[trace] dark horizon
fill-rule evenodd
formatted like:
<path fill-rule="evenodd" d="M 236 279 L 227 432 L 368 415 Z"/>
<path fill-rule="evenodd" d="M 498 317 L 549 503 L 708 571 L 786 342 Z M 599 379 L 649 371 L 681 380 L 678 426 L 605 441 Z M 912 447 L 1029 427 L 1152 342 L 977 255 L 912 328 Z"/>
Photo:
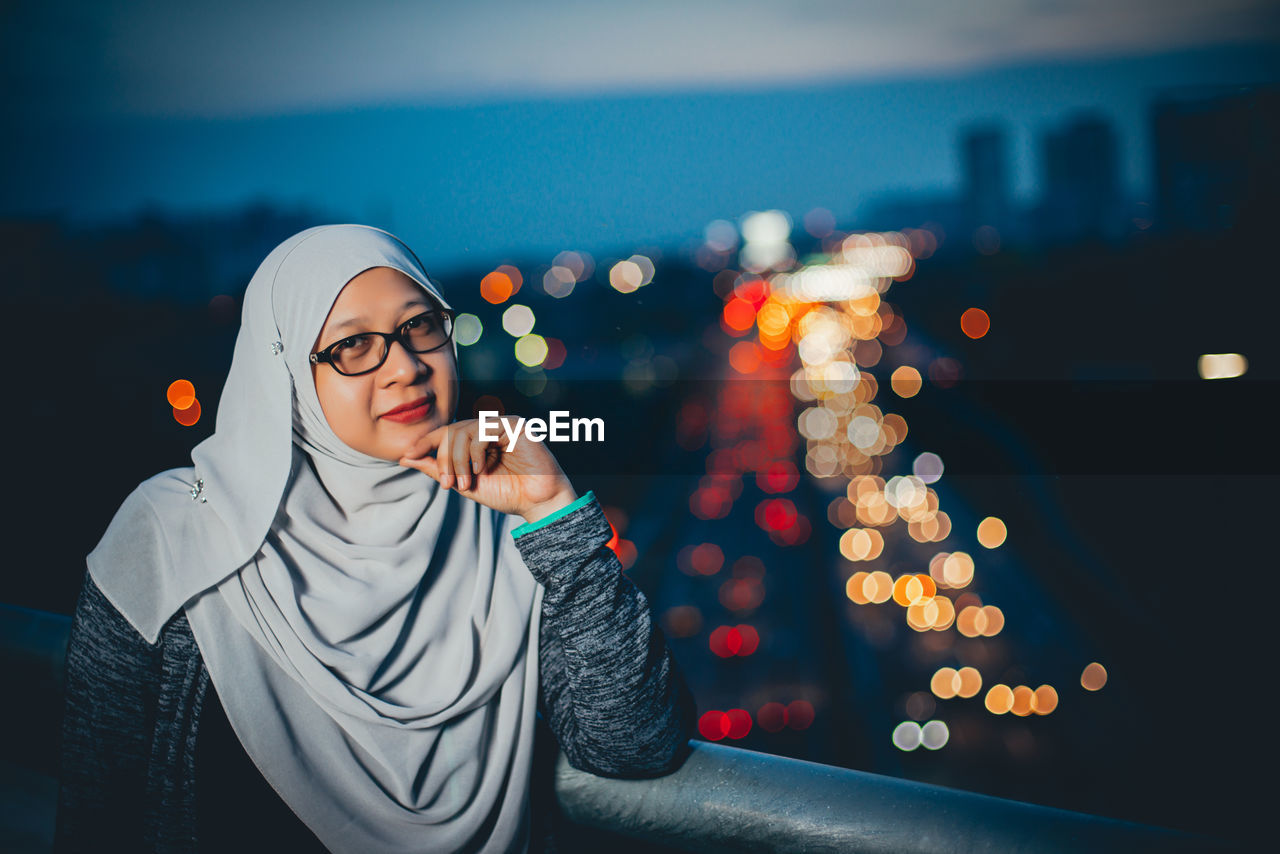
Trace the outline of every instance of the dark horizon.
<path fill-rule="evenodd" d="M 1150 138 L 1154 105 L 1178 92 L 1280 81 L 1280 45 L 1202 48 L 1153 56 L 1046 62 L 975 71 L 960 77 L 761 88 L 740 92 L 572 96 L 425 107 L 377 106 L 301 115 L 223 119 L 113 117 L 17 126 L 4 146 L 10 163 L 22 163 L 0 195 L 0 213 L 8 218 L 54 218 L 78 226 L 130 219 L 147 211 L 173 218 L 197 218 L 261 202 L 333 220 L 370 222 L 403 234 L 433 269 L 445 273 L 503 260 L 528 261 L 566 249 L 628 254 L 644 246 L 669 251 L 695 242 L 708 222 L 769 208 L 786 210 L 796 223 L 812 208 L 828 209 L 842 228 L 888 226 L 865 221 L 885 204 L 957 194 L 965 181 L 959 142 L 970 127 L 994 124 L 1006 131 L 1010 198 L 1023 205 L 1045 192 L 1044 140 L 1086 115 L 1114 127 L 1117 190 L 1129 202 L 1151 201 L 1157 178 Z"/>

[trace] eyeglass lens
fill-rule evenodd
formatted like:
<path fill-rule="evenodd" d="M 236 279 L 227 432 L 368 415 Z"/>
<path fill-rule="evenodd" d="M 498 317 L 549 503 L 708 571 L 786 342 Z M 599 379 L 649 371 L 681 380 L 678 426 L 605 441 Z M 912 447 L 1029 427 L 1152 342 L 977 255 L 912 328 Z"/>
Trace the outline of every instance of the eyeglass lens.
<path fill-rule="evenodd" d="M 347 374 L 361 373 L 377 368 L 385 360 L 388 349 L 386 336 L 374 334 L 360 334 L 344 339 L 334 347 L 331 354 L 335 365 L 340 372 Z M 450 332 L 450 321 L 447 315 L 424 313 L 406 322 L 398 331 L 400 341 L 408 350 L 421 353 L 436 349 L 448 341 Z"/>

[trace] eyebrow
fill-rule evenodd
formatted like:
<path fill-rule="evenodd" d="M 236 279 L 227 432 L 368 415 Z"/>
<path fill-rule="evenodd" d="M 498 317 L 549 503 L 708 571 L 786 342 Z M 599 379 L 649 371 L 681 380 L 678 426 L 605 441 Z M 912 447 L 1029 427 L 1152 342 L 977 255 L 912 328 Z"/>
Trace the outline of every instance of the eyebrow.
<path fill-rule="evenodd" d="M 368 320 L 363 316 L 357 316 L 345 320 L 332 327 L 331 332 L 335 334 L 342 330 L 352 327 L 362 327 L 367 326 Z M 435 308 L 423 298 L 414 298 L 405 303 L 398 311 L 402 312 L 412 307 L 419 306 L 430 309 Z"/>

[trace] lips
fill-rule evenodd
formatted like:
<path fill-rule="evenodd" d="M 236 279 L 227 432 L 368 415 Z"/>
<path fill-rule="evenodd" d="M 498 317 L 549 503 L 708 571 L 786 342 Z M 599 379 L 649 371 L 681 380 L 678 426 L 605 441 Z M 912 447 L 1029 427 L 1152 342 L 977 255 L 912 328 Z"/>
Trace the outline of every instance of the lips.
<path fill-rule="evenodd" d="M 430 396 L 425 396 L 419 399 L 403 404 L 385 412 L 380 417 L 390 417 L 396 420 L 400 420 L 404 417 L 413 414 L 420 410 L 425 411 L 428 407 L 431 401 Z"/>

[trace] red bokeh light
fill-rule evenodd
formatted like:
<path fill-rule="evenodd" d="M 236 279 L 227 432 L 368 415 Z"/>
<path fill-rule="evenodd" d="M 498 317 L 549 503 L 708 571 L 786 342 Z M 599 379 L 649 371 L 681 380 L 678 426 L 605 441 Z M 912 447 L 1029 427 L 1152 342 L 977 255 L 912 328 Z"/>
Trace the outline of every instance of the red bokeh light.
<path fill-rule="evenodd" d="M 749 624 L 740 624 L 733 629 L 738 633 L 741 642 L 737 654 L 741 656 L 748 656 L 752 654 L 757 650 L 760 640 L 757 630 Z"/>
<path fill-rule="evenodd" d="M 732 739 L 740 739 L 746 736 L 750 731 L 752 727 L 752 720 L 750 715 L 746 710 L 740 709 L 730 709 L 725 715 L 729 723 L 727 736 Z"/>
<path fill-rule="evenodd" d="M 739 297 L 735 297 L 726 303 L 723 312 L 723 320 L 725 325 L 736 334 L 740 334 L 749 330 L 755 321 L 756 310 L 752 303 Z"/>
<path fill-rule="evenodd" d="M 699 733 L 705 738 L 712 741 L 718 741 L 726 737 L 730 733 L 731 722 L 729 716 L 723 712 L 716 710 L 712 710 L 703 714 L 700 718 L 698 724 Z"/>
<path fill-rule="evenodd" d="M 728 638 L 732 628 L 725 626 L 720 626 L 712 632 L 709 638 L 709 648 L 717 657 L 726 658 L 731 657 L 741 645 L 741 637 L 737 635 L 737 645 L 731 649 Z"/>
<path fill-rule="evenodd" d="M 977 339 L 985 336 L 990 329 L 990 319 L 988 314 L 980 308 L 973 307 L 964 311 L 961 316 L 960 322 L 963 333 L 970 338 Z"/>
<path fill-rule="evenodd" d="M 175 408 L 172 410 L 174 419 L 180 424 L 184 426 L 194 426 L 200 419 L 202 410 L 198 399 L 193 399 L 191 403 L 187 408 L 179 409 Z"/>
<path fill-rule="evenodd" d="M 770 291 L 770 286 L 765 280 L 755 277 L 742 276 L 735 282 L 734 293 L 736 297 L 750 304 L 754 315 L 768 298 Z"/>
<path fill-rule="evenodd" d="M 796 523 L 797 513 L 795 506 L 790 500 L 778 498 L 764 501 L 759 504 L 757 508 L 756 520 L 758 525 L 766 530 L 777 531 L 788 529 Z"/>
<path fill-rule="evenodd" d="M 567 350 L 565 344 L 558 338 L 549 337 L 545 339 L 547 347 L 547 355 L 541 365 L 542 368 L 552 370 L 562 366 L 567 355 Z"/>
<path fill-rule="evenodd" d="M 786 725 L 795 730 L 805 730 L 812 724 L 815 715 L 813 707 L 810 703 L 804 700 L 794 700 L 786 706 Z"/>
<path fill-rule="evenodd" d="M 768 702 L 757 711 L 757 721 L 762 729 L 772 733 L 778 732 L 785 728 L 787 721 L 787 707 L 777 702 Z"/>
<path fill-rule="evenodd" d="M 701 575 L 714 575 L 722 568 L 725 560 L 723 552 L 719 546 L 713 543 L 702 543 L 694 548 L 690 556 L 690 563 L 695 572 Z"/>
<path fill-rule="evenodd" d="M 771 463 L 761 472 L 757 474 L 757 485 L 763 490 L 769 493 L 778 493 L 789 492 L 797 486 L 799 481 L 799 475 L 797 467 L 788 460 L 784 460 Z"/>

